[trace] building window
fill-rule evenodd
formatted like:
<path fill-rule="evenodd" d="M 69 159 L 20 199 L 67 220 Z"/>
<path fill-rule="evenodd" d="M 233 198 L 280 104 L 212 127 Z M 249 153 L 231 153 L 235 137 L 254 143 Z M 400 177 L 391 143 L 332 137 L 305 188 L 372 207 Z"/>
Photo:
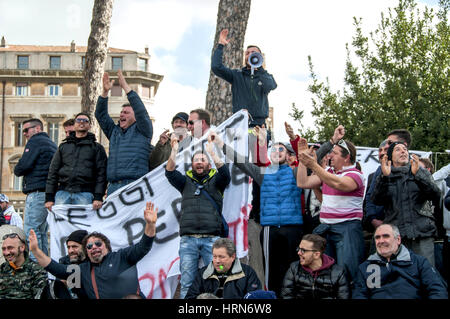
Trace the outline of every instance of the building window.
<path fill-rule="evenodd" d="M 28 84 L 26 83 L 16 83 L 16 96 L 28 96 Z"/>
<path fill-rule="evenodd" d="M 59 96 L 60 90 L 60 88 L 58 84 L 49 84 L 48 87 L 48 96 Z"/>
<path fill-rule="evenodd" d="M 111 89 L 111 96 L 116 96 L 121 97 L 122 95 L 122 89 L 120 85 L 118 85 L 114 84 Z"/>
<path fill-rule="evenodd" d="M 14 174 L 13 187 L 14 191 L 22 191 L 22 186 L 23 176 L 19 177 L 15 175 Z"/>
<path fill-rule="evenodd" d="M 25 145 L 25 139 L 23 135 L 22 128 L 23 130 L 23 124 L 20 122 L 15 122 L 15 146 L 16 146 L 20 147 Z"/>
<path fill-rule="evenodd" d="M 28 69 L 29 67 L 29 56 L 18 56 L 17 61 L 17 68 L 20 69 Z"/>
<path fill-rule="evenodd" d="M 138 70 L 146 72 L 147 70 L 147 65 L 148 61 L 147 59 L 139 58 L 138 61 Z"/>
<path fill-rule="evenodd" d="M 54 143 L 58 145 L 59 133 L 59 123 L 53 122 L 49 122 L 48 125 L 48 134 L 50 138 Z"/>
<path fill-rule="evenodd" d="M 84 69 L 85 68 L 86 58 L 85 56 L 82 56 L 81 61 L 81 68 Z"/>
<path fill-rule="evenodd" d="M 112 57 L 112 70 L 119 70 L 119 69 L 123 70 L 123 58 L 121 57 Z"/>
<path fill-rule="evenodd" d="M 61 67 L 61 57 L 59 56 L 51 56 L 50 59 L 50 69 L 60 69 Z"/>
<path fill-rule="evenodd" d="M 142 85 L 142 97 L 149 98 L 151 98 L 150 93 L 150 87 L 148 86 Z"/>

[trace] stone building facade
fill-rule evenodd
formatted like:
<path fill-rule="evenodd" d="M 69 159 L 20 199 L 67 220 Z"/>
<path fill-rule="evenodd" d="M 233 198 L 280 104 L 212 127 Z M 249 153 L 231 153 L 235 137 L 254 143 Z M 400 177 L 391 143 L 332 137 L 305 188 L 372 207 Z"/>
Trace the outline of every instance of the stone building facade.
<path fill-rule="evenodd" d="M 3 37 L 0 44 L 0 84 L 1 110 L 0 114 L 1 148 L 0 157 L 1 175 L 0 192 L 5 193 L 18 212 L 23 214 L 25 196 L 21 190 L 22 180 L 14 175 L 14 168 L 21 156 L 26 142 L 22 132 L 22 121 L 31 118 L 40 118 L 44 124 L 44 129 L 58 146 L 65 137 L 63 123 L 81 111 L 81 84 L 87 46 L 76 46 L 73 42 L 67 46 L 7 45 Z M 121 69 L 131 88 L 139 94 L 147 108 L 150 109 L 163 76 L 149 72 L 149 62 L 150 58 L 147 47 L 144 53 L 121 49 L 109 48 L 105 69 L 109 73 L 111 78 L 116 78 L 117 70 Z M 125 92 L 116 84 L 110 92 L 109 107 L 109 113 L 114 120 L 118 119 L 122 104 L 127 101 Z M 107 138 L 102 134 L 97 139 L 108 149 Z"/>

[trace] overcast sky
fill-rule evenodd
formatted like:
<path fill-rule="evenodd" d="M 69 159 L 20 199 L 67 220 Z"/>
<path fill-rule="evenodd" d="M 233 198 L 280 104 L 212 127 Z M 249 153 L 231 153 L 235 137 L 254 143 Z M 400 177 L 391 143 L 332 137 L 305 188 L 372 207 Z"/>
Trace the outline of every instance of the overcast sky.
<path fill-rule="evenodd" d="M 347 0 L 343 1 L 329 0 L 308 1 L 300 0 L 253 0 L 244 44 L 258 44 L 265 54 L 267 71 L 274 75 L 278 88 L 269 94 L 269 104 L 274 107 L 275 139 L 287 140 L 283 123 L 287 120 L 295 129 L 299 127 L 288 115 L 292 103 L 305 110 L 306 116 L 305 125 L 312 126 L 314 121 L 310 116 L 311 98 L 306 88 L 310 82 L 307 56 L 311 54 L 316 74 L 321 78 L 328 77 L 332 88 L 342 90 L 346 55 L 345 44 L 351 42 L 354 34 L 353 17 L 363 18 L 363 31 L 366 35 L 378 26 L 381 13 L 397 5 L 397 0 Z M 108 46 L 142 52 L 147 45 L 151 54 L 150 72 L 165 75 L 149 114 L 156 118 L 153 143 L 162 131 L 169 127 L 172 116 L 179 111 L 185 111 L 204 106 L 209 77 L 211 52 L 214 38 L 219 0 L 115 0 Z M 0 36 L 5 36 L 8 44 L 69 45 L 73 39 L 78 45 L 86 45 L 90 30 L 93 0 L 39 0 L 0 0 Z M 437 7 L 438 0 L 423 0 L 418 3 Z"/>

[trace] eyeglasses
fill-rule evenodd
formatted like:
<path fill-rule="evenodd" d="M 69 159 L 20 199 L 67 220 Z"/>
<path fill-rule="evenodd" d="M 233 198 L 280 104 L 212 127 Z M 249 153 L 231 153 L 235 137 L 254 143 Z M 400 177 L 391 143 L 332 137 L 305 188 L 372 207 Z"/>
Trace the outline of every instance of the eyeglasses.
<path fill-rule="evenodd" d="M 306 253 L 304 252 L 316 251 L 318 250 L 310 250 L 298 247 L 296 249 L 297 254 L 299 252 L 302 254 Z"/>
<path fill-rule="evenodd" d="M 74 120 L 76 121 L 74 122 L 81 123 L 89 123 L 89 119 L 83 118 L 78 118 Z"/>
<path fill-rule="evenodd" d="M 9 234 L 5 234 L 2 238 L 2 240 L 6 240 L 8 238 L 17 238 L 15 237 L 19 238 L 20 241 L 25 244 L 24 240 L 16 233 L 11 233 Z"/>
<path fill-rule="evenodd" d="M 89 243 L 86 245 L 86 249 L 89 250 L 93 249 L 94 243 L 96 247 L 100 247 L 104 244 L 100 241 L 96 241 L 93 243 Z"/>
<path fill-rule="evenodd" d="M 35 125 L 33 126 L 31 126 L 23 129 L 23 133 L 26 133 L 24 134 L 28 133 L 28 130 L 32 128 L 35 128 L 37 126 Z"/>
<path fill-rule="evenodd" d="M 342 139 L 338 141 L 337 145 L 345 149 L 349 154 L 351 153 L 345 141 L 345 140 Z"/>
<path fill-rule="evenodd" d="M 273 147 L 272 150 L 274 152 L 280 152 L 280 153 L 285 151 L 285 150 L 284 148 L 280 146 L 281 147 L 276 148 L 278 147 Z"/>
<path fill-rule="evenodd" d="M 198 185 L 196 191 L 194 193 L 195 196 L 199 196 L 201 193 L 201 191 L 204 187 L 204 185 Z"/>

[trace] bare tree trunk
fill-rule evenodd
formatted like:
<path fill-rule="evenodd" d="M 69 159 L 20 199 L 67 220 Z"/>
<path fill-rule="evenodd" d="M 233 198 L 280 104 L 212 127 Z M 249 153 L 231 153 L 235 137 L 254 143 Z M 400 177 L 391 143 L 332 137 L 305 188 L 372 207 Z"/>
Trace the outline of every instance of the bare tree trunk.
<path fill-rule="evenodd" d="M 93 8 L 91 24 L 91 32 L 89 36 L 83 76 L 82 91 L 82 111 L 88 113 L 94 120 L 95 107 L 98 97 L 101 93 L 102 85 L 102 77 L 107 56 L 108 40 L 113 4 L 113 0 L 95 0 Z M 100 139 L 100 131 L 97 121 L 92 121 L 91 131 L 96 135 L 98 140 Z"/>
<path fill-rule="evenodd" d="M 220 0 L 218 8 L 217 22 L 215 38 L 212 54 L 217 46 L 220 32 L 225 28 L 229 30 L 228 38 L 232 38 L 230 42 L 224 49 L 223 64 L 230 68 L 241 68 L 243 65 L 243 46 L 251 4 L 251 0 Z M 232 115 L 232 104 L 231 85 L 227 82 L 214 75 L 211 70 L 206 100 L 206 109 L 212 113 L 212 124 L 218 125 Z"/>

